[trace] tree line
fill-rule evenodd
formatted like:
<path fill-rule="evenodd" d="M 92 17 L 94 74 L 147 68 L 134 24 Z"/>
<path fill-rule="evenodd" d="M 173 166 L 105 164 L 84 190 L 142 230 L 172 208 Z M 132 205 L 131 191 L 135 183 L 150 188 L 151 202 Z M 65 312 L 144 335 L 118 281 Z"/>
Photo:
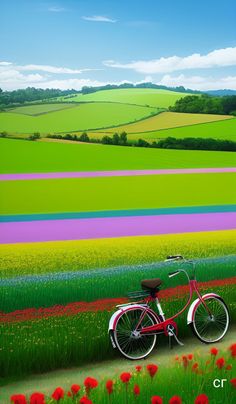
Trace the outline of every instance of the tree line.
<path fill-rule="evenodd" d="M 69 134 L 63 135 L 48 135 L 49 138 L 64 139 L 73 141 L 77 141 L 89 143 L 99 143 L 109 145 L 139 147 L 153 148 L 166 149 L 199 150 L 218 151 L 229 151 L 236 152 L 236 142 L 228 140 L 222 140 L 210 138 L 188 138 L 178 139 L 173 137 L 169 137 L 162 139 L 158 141 L 148 142 L 141 138 L 136 141 L 128 140 L 126 131 L 121 133 L 122 134 L 115 133 L 111 136 L 106 135 L 99 139 L 90 138 L 86 132 L 83 132 L 80 136 L 76 135 Z"/>
<path fill-rule="evenodd" d="M 63 96 L 67 96 L 76 93 L 77 91 L 72 89 L 72 90 L 49 89 L 37 89 L 33 87 L 27 87 L 29 88 L 10 91 L 4 91 L 0 89 L 0 107 L 8 106 L 14 104 L 22 104 L 28 102 L 41 101 L 45 101 L 50 99 L 59 97 Z"/>
<path fill-rule="evenodd" d="M 21 104 L 29 102 L 40 101 L 46 101 L 50 99 L 60 97 L 62 96 L 70 98 L 74 95 L 80 93 L 84 94 L 88 94 L 103 90 L 122 89 L 131 88 L 140 88 L 163 89 L 171 91 L 175 91 L 185 93 L 202 93 L 199 91 L 194 91 L 189 89 L 185 89 L 183 86 L 173 87 L 169 87 L 162 85 L 153 84 L 152 82 L 148 82 L 136 84 L 128 83 L 129 82 L 118 85 L 111 84 L 100 86 L 95 87 L 85 86 L 79 91 L 72 89 L 68 90 L 52 89 L 44 89 L 29 87 L 25 89 L 21 89 L 10 91 L 3 91 L 0 87 L 0 107 L 3 108 L 6 106 L 17 104 Z"/>
<path fill-rule="evenodd" d="M 231 96 L 215 97 L 204 94 L 200 96 L 187 96 L 176 101 L 173 107 L 169 107 L 169 110 L 174 112 L 191 113 L 214 114 L 236 115 L 236 96 L 234 95 Z"/>

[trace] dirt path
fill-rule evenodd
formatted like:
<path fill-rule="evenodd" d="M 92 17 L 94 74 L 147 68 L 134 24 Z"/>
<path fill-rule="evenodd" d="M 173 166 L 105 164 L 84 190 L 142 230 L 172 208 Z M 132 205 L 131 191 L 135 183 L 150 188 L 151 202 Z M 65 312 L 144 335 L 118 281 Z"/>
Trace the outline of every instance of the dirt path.
<path fill-rule="evenodd" d="M 0 388 L 0 400 L 1 404 L 5 404 L 9 403 L 9 398 L 12 394 L 23 393 L 28 395 L 35 391 L 40 391 L 46 394 L 50 394 L 58 385 L 68 390 L 72 383 L 77 383 L 81 384 L 86 376 L 91 376 L 97 378 L 100 380 L 106 377 L 111 377 L 123 371 L 132 371 L 136 364 L 145 365 L 152 362 L 156 363 L 160 366 L 168 366 L 172 363 L 175 356 L 194 352 L 207 354 L 211 346 L 203 344 L 195 338 L 189 338 L 191 339 L 183 340 L 185 347 L 175 346 L 173 350 L 169 350 L 168 345 L 155 349 L 153 354 L 149 356 L 147 360 L 135 361 L 131 361 L 118 357 L 117 359 L 107 360 L 103 362 L 85 365 L 77 368 L 67 369 L 60 370 L 40 375 L 36 375 L 28 377 L 23 380 L 15 381 Z M 229 345 L 236 342 L 236 326 L 232 327 L 223 341 L 215 345 L 219 349 L 226 350 L 229 346 Z"/>

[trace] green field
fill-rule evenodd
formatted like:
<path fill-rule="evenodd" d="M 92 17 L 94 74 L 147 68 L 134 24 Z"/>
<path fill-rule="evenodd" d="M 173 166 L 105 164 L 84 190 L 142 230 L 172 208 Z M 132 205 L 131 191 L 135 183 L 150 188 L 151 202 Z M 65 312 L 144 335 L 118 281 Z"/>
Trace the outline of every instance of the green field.
<path fill-rule="evenodd" d="M 30 133 L 39 132 L 44 134 L 46 133 L 79 131 L 80 130 L 96 129 L 109 127 L 127 123 L 142 119 L 151 115 L 152 114 L 157 113 L 157 109 L 143 106 L 137 106 L 124 104 L 104 103 L 90 103 L 84 104 L 74 105 L 74 108 L 70 108 L 43 114 L 39 116 L 22 115 L 22 108 L 29 108 L 34 111 L 41 106 L 23 107 L 19 107 L 21 112 L 16 114 L 18 108 L 15 109 L 15 113 L 11 112 L 0 112 L 0 131 L 4 131 L 12 133 Z M 50 106 L 47 103 L 47 108 Z"/>
<path fill-rule="evenodd" d="M 173 112 L 163 112 L 158 115 L 148 118 L 139 122 L 128 124 L 130 125 L 123 125 L 119 127 L 112 130 L 107 129 L 105 133 L 114 133 L 114 131 L 120 132 L 125 131 L 129 134 L 136 134 L 140 135 L 146 132 L 150 132 L 152 131 L 177 127 L 181 127 L 186 126 L 211 122 L 217 121 L 228 120 L 234 120 L 231 116 L 225 115 L 203 114 L 177 113 Z M 235 121 L 236 124 L 236 118 Z"/>
<path fill-rule="evenodd" d="M 73 108 L 74 106 L 73 104 L 65 103 L 47 103 L 43 104 L 35 104 L 24 106 L 9 109 L 6 111 L 12 113 L 17 114 L 30 115 L 35 116 L 52 112 L 59 110 L 70 108 Z"/>
<path fill-rule="evenodd" d="M 206 138 L 225 139 L 229 140 L 236 141 L 236 119 L 231 117 L 231 119 L 223 120 L 216 122 L 212 122 L 195 125 L 192 125 L 179 128 L 172 128 L 164 130 L 153 131 L 149 132 L 145 132 L 137 134 L 130 134 L 129 137 L 131 139 L 138 139 L 140 138 L 152 141 L 168 137 L 182 138 L 195 137 Z"/>
<path fill-rule="evenodd" d="M 119 89 L 98 91 L 90 94 L 85 95 L 79 94 L 72 97 L 63 97 L 60 99 L 65 101 L 82 102 L 87 102 L 91 101 L 96 102 L 102 102 L 106 101 L 111 102 L 127 103 L 141 105 L 146 105 L 163 108 L 167 108 L 173 105 L 179 99 L 188 95 L 187 93 L 183 93 L 165 90 L 151 89 L 137 89 Z"/>
<path fill-rule="evenodd" d="M 52 172 L 63 171 L 82 171 L 132 169 L 184 168 L 209 167 L 231 167 L 235 166 L 235 154 L 231 152 L 193 151 L 152 149 L 90 144 L 71 144 L 48 142 L 33 142 L 21 140 L 5 139 L 0 139 L 1 156 L 0 163 L 0 173 Z"/>
<path fill-rule="evenodd" d="M 131 177 L 123 177 L 77 178 L 17 181 L 1 181 L 0 188 L 1 199 L 0 204 L 0 214 L 48 213 L 53 212 L 76 212 L 91 211 L 112 210 L 188 206 L 200 206 L 213 205 L 236 204 L 236 192 L 233 186 L 236 180 L 236 173 L 227 173 L 205 174 L 183 174 Z"/>

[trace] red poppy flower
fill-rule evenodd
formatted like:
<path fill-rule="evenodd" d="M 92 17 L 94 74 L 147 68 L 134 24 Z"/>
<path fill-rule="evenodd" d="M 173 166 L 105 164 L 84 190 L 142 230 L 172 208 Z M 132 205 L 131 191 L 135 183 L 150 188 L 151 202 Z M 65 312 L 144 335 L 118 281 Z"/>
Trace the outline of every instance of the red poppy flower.
<path fill-rule="evenodd" d="M 146 367 L 147 370 L 151 378 L 153 378 L 157 372 L 158 370 L 158 366 L 154 364 L 148 364 Z"/>
<path fill-rule="evenodd" d="M 197 370 L 198 366 L 198 364 L 199 363 L 195 362 L 192 367 L 192 370 L 193 372 Z"/>
<path fill-rule="evenodd" d="M 193 354 L 188 354 L 187 357 L 189 361 L 190 359 L 190 362 L 193 358 Z"/>
<path fill-rule="evenodd" d="M 71 392 L 74 394 L 72 395 L 77 395 L 80 390 L 80 386 L 76 384 L 73 384 L 71 387 Z"/>
<path fill-rule="evenodd" d="M 226 366 L 226 370 L 232 370 L 232 364 L 230 364 Z"/>
<path fill-rule="evenodd" d="M 127 372 L 123 372 L 120 376 L 120 380 L 124 383 L 129 383 L 129 379 L 130 380 L 132 376 L 131 373 Z"/>
<path fill-rule="evenodd" d="M 134 395 L 136 396 L 140 395 L 140 387 L 136 384 L 135 383 L 133 390 Z"/>
<path fill-rule="evenodd" d="M 236 356 L 236 343 L 234 344 L 232 344 L 229 349 L 230 349 L 231 353 L 231 355 L 234 359 Z"/>
<path fill-rule="evenodd" d="M 210 351 L 211 355 L 216 356 L 218 353 L 218 349 L 214 347 L 213 348 L 212 347 Z"/>
<path fill-rule="evenodd" d="M 197 396 L 194 402 L 194 404 L 209 404 L 209 400 L 207 395 L 203 394 L 201 394 Z"/>
<path fill-rule="evenodd" d="M 223 358 L 219 358 L 216 362 L 216 366 L 220 369 L 222 369 L 224 367 L 225 363 L 225 359 L 222 357 Z"/>
<path fill-rule="evenodd" d="M 54 392 L 53 391 L 52 398 L 57 401 L 58 401 L 64 397 L 64 391 L 61 387 L 57 387 Z"/>
<path fill-rule="evenodd" d="M 175 356 L 175 361 L 179 361 L 179 356 L 177 356 L 179 355 Z"/>
<path fill-rule="evenodd" d="M 112 380 L 108 380 L 106 383 L 106 388 L 109 395 L 112 394 L 113 390 L 113 384 L 114 384 Z"/>
<path fill-rule="evenodd" d="M 235 389 L 236 387 L 236 378 L 232 379 L 231 378 L 230 382 Z"/>
<path fill-rule="evenodd" d="M 142 366 L 138 365 L 136 367 L 136 371 L 139 372 L 142 370 Z"/>
<path fill-rule="evenodd" d="M 19 394 L 15 394 L 17 395 L 12 395 L 11 397 L 11 401 L 15 404 L 27 404 L 26 398 L 25 395 Z"/>
<path fill-rule="evenodd" d="M 30 404 L 46 404 L 45 398 L 44 394 L 35 392 L 35 393 L 32 394 L 30 398 Z"/>
<path fill-rule="evenodd" d="M 183 355 L 182 358 L 184 368 L 187 368 L 188 364 L 188 359 L 186 355 Z"/>
<path fill-rule="evenodd" d="M 92 389 L 97 387 L 98 385 L 98 381 L 95 379 L 91 377 L 87 377 L 84 381 L 84 386 L 87 388 Z"/>
<path fill-rule="evenodd" d="M 162 404 L 163 402 L 162 398 L 159 396 L 153 396 L 151 399 L 151 404 Z"/>
<path fill-rule="evenodd" d="M 169 403 L 170 404 L 182 404 L 182 399 L 178 396 L 172 396 L 174 397 L 170 398 Z"/>
<path fill-rule="evenodd" d="M 92 402 L 88 397 L 84 396 L 80 399 L 79 403 L 82 404 L 94 404 Z"/>
<path fill-rule="evenodd" d="M 67 394 L 68 397 L 72 397 L 72 395 L 71 391 L 68 391 Z"/>

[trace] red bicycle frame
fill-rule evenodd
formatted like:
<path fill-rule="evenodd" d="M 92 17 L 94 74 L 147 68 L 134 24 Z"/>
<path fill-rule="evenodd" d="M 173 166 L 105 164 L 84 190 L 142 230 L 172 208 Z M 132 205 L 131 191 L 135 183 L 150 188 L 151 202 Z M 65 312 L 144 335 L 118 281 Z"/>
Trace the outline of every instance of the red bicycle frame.
<path fill-rule="evenodd" d="M 177 325 L 174 320 L 176 318 L 184 312 L 190 304 L 192 297 L 194 293 L 195 292 L 200 300 L 204 305 L 210 316 L 212 314 L 211 313 L 200 293 L 198 289 L 197 283 L 196 279 L 192 280 L 189 279 L 189 297 L 187 302 L 181 311 L 169 318 L 165 320 L 160 322 L 159 324 L 155 324 L 151 326 L 145 327 L 140 330 L 140 334 L 152 334 L 159 333 L 163 332 L 167 337 L 168 335 L 168 327 L 169 325 L 173 327 L 177 330 Z M 149 307 L 147 307 L 142 314 L 136 327 L 135 330 L 137 330 L 142 321 L 145 316 L 147 311 L 151 311 Z M 151 301 L 155 300 L 157 304 L 158 307 L 158 304 L 160 308 L 160 306 L 158 298 L 158 293 L 156 293 L 156 297 L 155 298 L 149 297 L 144 302 L 149 303 Z M 156 315 L 155 311 L 153 313 Z M 159 317 L 158 315 L 158 319 L 160 319 Z"/>

